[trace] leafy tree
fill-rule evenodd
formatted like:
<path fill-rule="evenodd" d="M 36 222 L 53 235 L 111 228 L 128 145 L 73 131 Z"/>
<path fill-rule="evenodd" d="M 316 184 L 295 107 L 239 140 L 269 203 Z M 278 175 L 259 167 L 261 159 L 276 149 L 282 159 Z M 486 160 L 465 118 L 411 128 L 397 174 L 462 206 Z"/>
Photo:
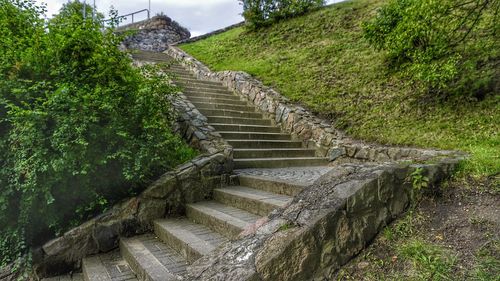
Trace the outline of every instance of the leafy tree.
<path fill-rule="evenodd" d="M 247 23 L 250 28 L 258 28 L 279 20 L 296 16 L 303 14 L 313 9 L 323 6 L 326 2 L 323 0 L 239 0 L 243 7 L 243 15 Z"/>
<path fill-rule="evenodd" d="M 363 24 L 365 36 L 372 45 L 378 49 L 386 51 L 388 60 L 391 67 L 402 72 L 413 80 L 421 82 L 435 92 L 446 90 L 462 93 L 491 91 L 498 74 L 493 71 L 481 72 L 486 69 L 495 69 L 495 67 L 482 67 L 491 63 L 498 64 L 498 41 L 500 0 L 390 0 L 388 4 L 379 11 L 377 16 L 372 20 Z M 462 77 L 465 72 L 470 77 Z M 493 36 L 484 36 L 489 33 Z"/>
<path fill-rule="evenodd" d="M 117 48 L 122 39 L 109 30 L 104 31 L 100 21 L 83 20 L 77 8 L 70 4 L 66 5 L 59 16 L 46 24 L 41 18 L 45 10 L 36 6 L 33 0 L 0 0 L 0 226 L 0 266 L 13 261 L 25 254 L 30 246 L 45 242 L 60 231 L 92 216 L 123 197 L 137 192 L 165 170 L 192 157 L 193 153 L 172 131 L 174 116 L 169 97 L 177 90 L 167 82 L 167 77 L 157 67 L 134 68 L 128 55 Z"/>

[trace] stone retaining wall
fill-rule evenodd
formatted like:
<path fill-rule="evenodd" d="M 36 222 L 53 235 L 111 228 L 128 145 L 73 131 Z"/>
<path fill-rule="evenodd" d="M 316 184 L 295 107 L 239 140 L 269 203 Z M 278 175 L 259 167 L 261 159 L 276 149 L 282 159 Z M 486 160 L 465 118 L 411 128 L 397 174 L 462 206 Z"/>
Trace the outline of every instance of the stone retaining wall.
<path fill-rule="evenodd" d="M 365 143 L 348 138 L 340 131 L 334 128 L 329 121 L 319 118 L 304 108 L 296 105 L 291 102 L 276 91 L 266 86 L 245 72 L 231 71 L 213 72 L 199 61 L 175 46 L 171 46 L 164 52 L 178 60 L 200 79 L 204 80 L 221 82 L 232 90 L 253 104 L 262 112 L 271 118 L 287 132 L 304 141 L 306 145 L 317 150 L 318 156 L 329 157 L 332 161 L 347 158 L 357 159 L 361 161 L 384 162 L 390 161 L 413 160 L 423 161 L 436 156 L 457 155 L 464 155 L 458 152 L 402 147 L 387 146 Z"/>
<path fill-rule="evenodd" d="M 143 21 L 123 26 L 116 29 L 117 32 L 121 32 L 125 31 L 134 30 L 135 33 L 127 37 L 122 43 L 122 47 L 128 49 L 136 49 L 140 50 L 161 52 L 167 49 L 169 44 L 190 38 L 191 34 L 188 30 L 166 16 L 155 16 L 148 20 Z"/>
<path fill-rule="evenodd" d="M 451 174 L 459 159 L 442 159 L 435 164 L 414 165 L 406 164 L 344 164 L 337 167 L 303 192 L 294 198 L 293 202 L 287 206 L 274 212 L 267 218 L 257 223 L 241 234 L 241 238 L 224 246 L 212 254 L 204 257 L 188 268 L 189 276 L 188 280 L 224 280 L 228 281 L 263 280 L 333 280 L 334 273 L 354 256 L 364 249 L 382 228 L 406 210 L 412 196 L 413 188 L 410 175 L 418 168 L 422 168 L 423 174 L 429 178 L 429 186 L 432 188 Z"/>

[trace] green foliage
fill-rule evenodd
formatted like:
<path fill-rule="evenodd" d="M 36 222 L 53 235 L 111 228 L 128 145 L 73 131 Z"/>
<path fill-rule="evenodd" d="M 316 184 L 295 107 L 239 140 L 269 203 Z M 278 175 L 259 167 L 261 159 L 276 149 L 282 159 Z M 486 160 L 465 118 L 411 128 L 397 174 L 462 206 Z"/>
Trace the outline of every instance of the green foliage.
<path fill-rule="evenodd" d="M 498 78 L 498 71 L 485 71 L 489 62 L 493 60 L 493 65 L 498 64 L 499 54 L 495 49 L 498 45 L 498 34 L 499 28 L 498 15 L 500 8 L 500 1 L 496 0 L 390 0 L 388 4 L 381 8 L 375 18 L 363 23 L 365 36 L 371 44 L 380 50 L 385 50 L 391 67 L 401 71 L 406 75 L 414 80 L 419 81 L 434 91 L 442 91 L 481 96 L 482 92 L 492 87 L 493 80 Z M 468 44 L 473 36 L 490 36 L 492 40 L 485 40 L 480 44 Z M 479 59 L 469 56 L 475 53 L 479 53 L 483 56 Z M 470 77 L 471 72 L 474 76 Z"/>
<path fill-rule="evenodd" d="M 165 170 L 192 157 L 193 153 L 172 130 L 174 116 L 168 96 L 177 92 L 160 69 L 152 66 L 134 68 L 128 55 L 117 48 L 122 39 L 108 30 L 104 31 L 100 21 L 84 20 L 78 10 L 70 4 L 65 5 L 60 15 L 47 24 L 41 19 L 44 10 L 35 6 L 33 0 L 0 0 L 0 226 L 0 266 L 11 262 L 23 255 L 30 246 L 42 243 L 73 222 L 77 223 L 94 215 L 124 197 L 137 192 Z"/>
<path fill-rule="evenodd" d="M 325 0 L 239 0 L 243 7 L 243 15 L 249 27 L 253 29 L 265 26 L 282 19 L 294 17 L 325 5 Z"/>
<path fill-rule="evenodd" d="M 376 11 L 388 2 L 384 0 L 357 0 L 335 4 L 303 16 L 276 23 L 257 32 L 250 32 L 243 28 L 238 28 L 195 42 L 179 46 L 217 71 L 230 70 L 246 71 L 274 88 L 291 100 L 330 119 L 337 128 L 345 130 L 352 137 L 387 144 L 462 150 L 470 153 L 471 157 L 462 168 L 465 174 L 477 176 L 495 174 L 500 171 L 500 136 L 500 118 L 498 90 L 485 91 L 483 100 L 475 100 L 459 95 L 452 95 L 442 100 L 430 98 L 425 87 L 410 82 L 399 73 L 387 70 L 386 51 L 377 52 L 364 38 L 364 32 L 361 27 L 362 23 L 376 16 Z M 463 83 L 464 91 L 468 91 L 483 78 L 488 80 L 489 74 L 499 70 L 492 60 L 478 68 L 465 69 L 462 75 L 470 79 L 469 85 Z M 490 46 L 495 37 L 489 33 L 480 36 L 475 33 L 470 35 L 470 46 Z M 474 61 L 482 61 L 500 49 L 492 48 L 486 56 L 479 52 L 468 52 L 467 57 Z"/>

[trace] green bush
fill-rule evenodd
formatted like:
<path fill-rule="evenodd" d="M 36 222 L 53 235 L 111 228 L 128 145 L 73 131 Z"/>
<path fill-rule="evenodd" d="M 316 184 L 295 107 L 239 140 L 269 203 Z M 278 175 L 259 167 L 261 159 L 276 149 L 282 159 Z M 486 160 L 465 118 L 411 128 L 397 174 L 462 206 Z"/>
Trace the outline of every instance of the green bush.
<path fill-rule="evenodd" d="M 390 66 L 416 81 L 421 82 L 431 90 L 453 92 L 463 94 L 469 93 L 476 94 L 491 91 L 498 79 L 498 73 L 483 70 L 496 68 L 491 66 L 498 63 L 499 56 L 498 47 L 498 32 L 499 26 L 498 17 L 500 6 L 500 1 L 496 0 L 390 0 L 388 4 L 379 10 L 378 14 L 374 19 L 363 24 L 365 36 L 371 44 L 380 50 L 385 50 Z M 467 73 L 467 77 L 463 77 L 462 73 Z"/>
<path fill-rule="evenodd" d="M 108 30 L 103 32 L 103 27 L 98 21 L 84 20 L 80 13 L 68 13 L 63 9 L 61 15 L 47 24 L 41 18 L 43 9 L 36 6 L 33 0 L 0 0 L 0 226 L 0 266 L 13 261 L 25 254 L 30 246 L 39 245 L 71 225 L 78 223 L 105 209 L 110 204 L 139 191 L 161 173 L 193 156 L 193 152 L 172 130 L 174 115 L 168 97 L 176 92 L 160 69 L 152 66 L 134 68 L 128 55 L 117 48 L 122 39 Z M 72 8 L 70 3 L 64 9 Z"/>
<path fill-rule="evenodd" d="M 300 15 L 313 9 L 321 7 L 325 4 L 325 0 L 240 0 L 243 6 L 243 15 L 249 27 L 253 29 L 258 28 L 279 20 Z"/>

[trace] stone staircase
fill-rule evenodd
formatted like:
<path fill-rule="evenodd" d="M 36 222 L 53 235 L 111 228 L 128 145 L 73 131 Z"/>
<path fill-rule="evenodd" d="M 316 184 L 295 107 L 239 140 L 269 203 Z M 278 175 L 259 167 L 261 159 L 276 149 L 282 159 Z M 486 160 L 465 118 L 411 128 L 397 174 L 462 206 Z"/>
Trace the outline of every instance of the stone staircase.
<path fill-rule="evenodd" d="M 187 267 L 201 257 L 208 254 L 223 243 L 237 238 L 240 233 L 273 210 L 284 206 L 307 185 L 327 171 L 327 158 L 315 157 L 315 150 L 304 147 L 302 141 L 293 139 L 290 135 L 282 132 L 271 119 L 267 119 L 253 107 L 219 83 L 198 80 L 180 65 L 172 65 L 171 70 L 176 76 L 175 81 L 183 88 L 183 92 L 199 111 L 207 117 L 210 124 L 234 147 L 235 177 L 235 185 L 214 189 L 213 200 L 186 205 L 186 217 L 161 219 L 154 222 L 154 233 L 121 239 L 119 249 L 111 253 L 85 258 L 82 263 L 82 275 L 56 277 L 48 280 L 124 281 L 129 280 L 146 280 L 150 281 L 181 280 L 186 273 Z M 148 54 L 140 53 L 135 58 L 150 61 L 165 61 L 169 58 L 162 54 Z"/>

